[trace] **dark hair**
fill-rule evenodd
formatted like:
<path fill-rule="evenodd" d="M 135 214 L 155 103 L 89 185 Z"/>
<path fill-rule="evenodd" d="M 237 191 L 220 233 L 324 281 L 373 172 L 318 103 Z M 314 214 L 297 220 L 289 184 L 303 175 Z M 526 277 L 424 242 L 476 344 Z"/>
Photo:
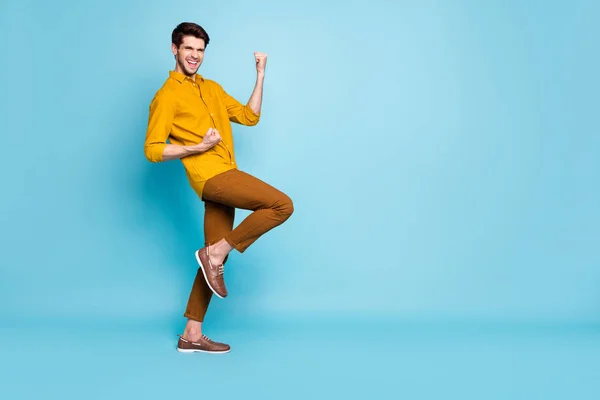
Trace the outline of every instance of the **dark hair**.
<path fill-rule="evenodd" d="M 172 43 L 176 45 L 178 49 L 182 43 L 185 36 L 193 36 L 199 39 L 203 39 L 206 47 L 209 43 L 209 36 L 205 30 L 199 25 L 194 23 L 188 22 L 183 22 L 178 25 L 172 32 Z"/>

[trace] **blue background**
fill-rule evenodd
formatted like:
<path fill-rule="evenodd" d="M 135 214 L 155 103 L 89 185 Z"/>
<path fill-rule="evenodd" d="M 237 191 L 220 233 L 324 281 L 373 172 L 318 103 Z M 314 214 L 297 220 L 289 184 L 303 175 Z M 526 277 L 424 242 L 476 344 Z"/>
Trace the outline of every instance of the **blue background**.
<path fill-rule="evenodd" d="M 164 398 L 193 393 L 282 398 L 333 396 L 341 398 L 597 398 L 600 394 L 596 364 L 600 351 L 600 224 L 598 89 L 598 3 L 591 1 L 335 1 L 317 2 L 237 1 L 203 3 L 195 1 L 8 1 L 0 9 L 3 79 L 1 104 L 3 193 L 1 197 L 0 308 L 3 386 L 9 398 L 74 398 L 96 386 L 87 398 Z M 255 82 L 254 50 L 268 53 L 262 120 L 257 127 L 233 126 L 239 166 L 291 195 L 296 208 L 291 220 L 264 236 L 243 255 L 233 253 L 226 274 L 230 297 L 213 300 L 205 325 L 208 336 L 231 343 L 234 351 L 225 357 L 184 356 L 175 352 L 176 335 L 184 328 L 183 312 L 197 266 L 192 253 L 202 244 L 202 204 L 188 185 L 180 162 L 149 164 L 142 153 L 149 103 L 174 66 L 170 45 L 170 32 L 182 20 L 200 23 L 211 37 L 200 73 L 220 83 L 235 98 L 246 103 Z"/>

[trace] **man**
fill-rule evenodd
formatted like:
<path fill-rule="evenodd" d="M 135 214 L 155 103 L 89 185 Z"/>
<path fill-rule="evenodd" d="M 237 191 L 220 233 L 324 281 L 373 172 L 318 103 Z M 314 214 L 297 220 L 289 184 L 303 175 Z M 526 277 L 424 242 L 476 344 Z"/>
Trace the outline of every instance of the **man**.
<path fill-rule="evenodd" d="M 226 93 L 218 83 L 203 77 L 197 72 L 203 61 L 206 47 L 209 43 L 209 36 L 200 25 L 186 22 L 178 25 L 172 32 L 172 50 L 176 63 L 167 80 L 157 92 L 151 102 L 144 149 L 146 158 L 152 163 L 180 159 L 184 166 L 190 185 L 205 204 L 204 230 L 205 244 L 195 254 L 199 267 L 184 315 L 188 319 L 184 332 L 180 337 L 177 348 L 181 352 L 227 353 L 230 349 L 229 345 L 212 341 L 202 333 L 202 323 L 213 293 L 222 299 L 228 295 L 223 276 L 225 262 L 233 248 L 242 253 L 263 234 L 287 220 L 293 212 L 293 203 L 288 196 L 262 181 L 239 170 L 235 158 L 231 122 L 249 126 L 255 126 L 260 120 L 263 85 L 267 55 L 259 52 L 254 53 L 257 75 L 256 84 L 248 102 L 245 106 Z M 251 214 L 233 230 L 235 208 L 253 210 Z"/>

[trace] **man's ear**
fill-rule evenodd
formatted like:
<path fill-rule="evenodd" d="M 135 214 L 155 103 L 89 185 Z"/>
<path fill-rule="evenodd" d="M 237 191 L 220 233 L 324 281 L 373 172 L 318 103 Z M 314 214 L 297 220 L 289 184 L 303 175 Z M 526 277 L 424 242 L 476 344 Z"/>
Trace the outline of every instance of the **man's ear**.
<path fill-rule="evenodd" d="M 178 48 L 177 48 L 175 44 L 172 44 L 172 51 L 173 55 L 175 55 L 176 56 Z"/>

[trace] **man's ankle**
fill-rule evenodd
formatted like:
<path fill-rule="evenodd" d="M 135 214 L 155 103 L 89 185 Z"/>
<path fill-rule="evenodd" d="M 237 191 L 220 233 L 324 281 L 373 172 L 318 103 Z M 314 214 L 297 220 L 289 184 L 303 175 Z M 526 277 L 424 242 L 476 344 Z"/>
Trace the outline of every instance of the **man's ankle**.
<path fill-rule="evenodd" d="M 202 332 L 197 330 L 185 330 L 182 336 L 186 339 L 189 340 L 195 340 L 199 339 L 202 335 Z"/>
<path fill-rule="evenodd" d="M 194 340 L 198 339 L 202 334 L 202 322 L 191 319 L 188 319 L 188 320 L 184 329 L 184 333 L 183 334 L 184 338 L 188 339 L 192 338 Z"/>
<path fill-rule="evenodd" d="M 221 246 L 217 243 L 218 244 L 211 245 L 210 248 L 209 255 L 211 259 L 221 260 L 222 261 L 225 257 L 227 255 L 222 246 Z"/>
<path fill-rule="evenodd" d="M 210 249 L 209 254 L 214 257 L 219 259 L 223 259 L 230 253 L 233 248 L 228 242 L 223 239 L 222 240 L 209 246 Z"/>

